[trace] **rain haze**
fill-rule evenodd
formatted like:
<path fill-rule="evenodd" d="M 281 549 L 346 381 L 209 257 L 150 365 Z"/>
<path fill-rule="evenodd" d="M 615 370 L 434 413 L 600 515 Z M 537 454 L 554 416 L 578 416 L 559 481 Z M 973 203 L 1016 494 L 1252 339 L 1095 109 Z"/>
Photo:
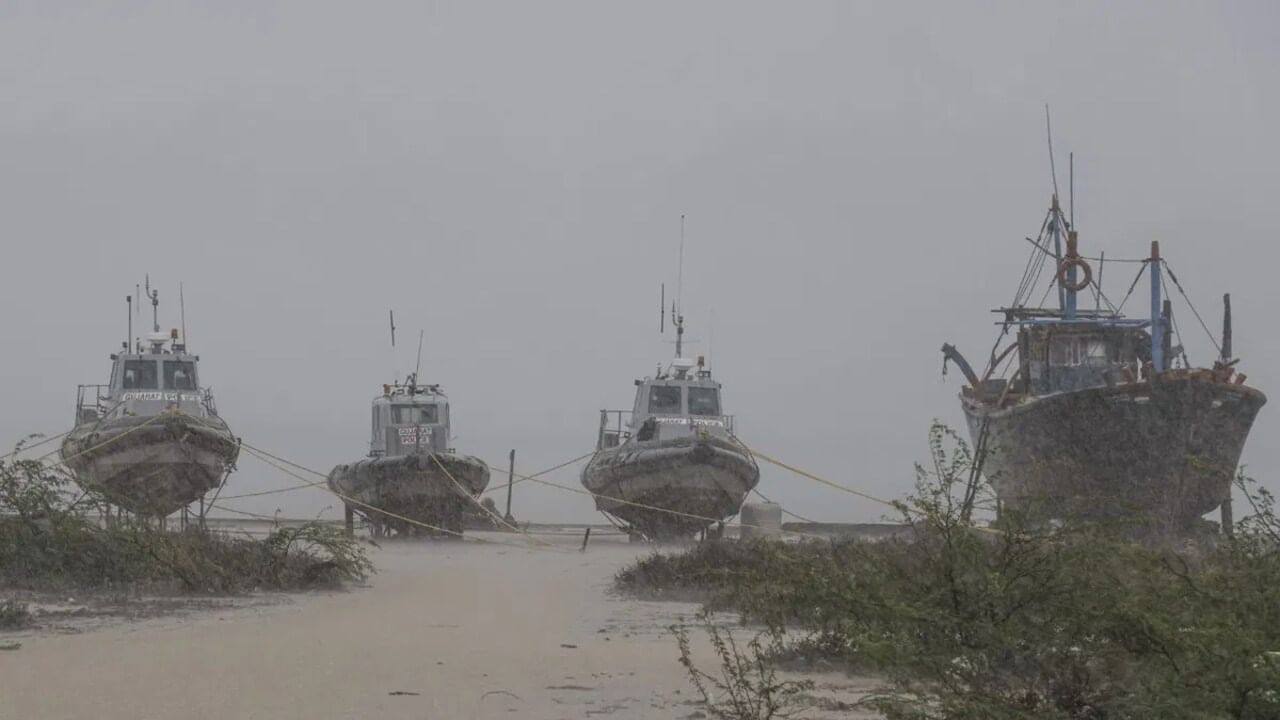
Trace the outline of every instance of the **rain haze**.
<path fill-rule="evenodd" d="M 600 409 L 631 407 L 634 380 L 672 357 L 672 334 L 659 335 L 659 286 L 675 295 L 682 214 L 687 216 L 682 299 L 693 354 L 707 354 L 744 441 L 768 454 L 883 498 L 908 491 L 933 417 L 961 428 L 958 373 L 941 379 L 939 345 L 950 340 L 974 360 L 985 358 L 996 333 L 989 309 L 1010 301 L 1051 194 L 1044 110 L 1051 105 L 1060 185 L 1067 183 L 1067 152 L 1075 152 L 1075 217 L 1085 255 L 1140 258 L 1155 239 L 1212 331 L 1219 332 L 1222 292 L 1232 292 L 1239 367 L 1259 389 L 1280 393 L 1274 207 L 1280 124 L 1280 10 L 1270 3 L 1004 3 L 962 8 L 948 3 L 735 3 L 405 3 L 233 2 L 200 4 L 7 2 L 0 10 L 0 298 L 7 310 L 0 440 L 70 427 L 77 383 L 106 382 L 109 358 L 126 336 L 126 298 L 149 272 L 165 329 L 179 325 L 178 284 L 184 288 L 190 345 L 231 429 L 250 443 L 322 472 L 367 452 L 370 401 L 383 384 L 413 371 L 419 331 L 423 331 L 422 379 L 441 384 L 452 400 L 456 448 L 502 466 L 511 447 L 523 473 L 546 468 L 593 449 Z M 821 521 L 878 520 L 886 508 L 764 465 L 760 490 L 792 511 Z M 522 521 L 594 521 L 589 497 L 528 483 L 515 487 L 514 515 Z M 338 500 L 317 489 L 232 501 L 251 512 L 338 516 Z M 1276 490 L 1276 408 L 1261 411 L 1243 457 L 1251 472 Z M 228 493 L 284 488 L 299 481 L 243 455 Z M 1193 364 L 1210 364 L 1217 352 L 1178 297 L 1175 307 Z M 1136 266 L 1115 263 L 1103 271 L 1107 295 L 1123 297 Z M 390 348 L 387 310 L 396 310 L 397 346 Z M 550 477 L 578 488 L 576 467 Z M 1145 312 L 1140 291 L 1125 311 Z"/>

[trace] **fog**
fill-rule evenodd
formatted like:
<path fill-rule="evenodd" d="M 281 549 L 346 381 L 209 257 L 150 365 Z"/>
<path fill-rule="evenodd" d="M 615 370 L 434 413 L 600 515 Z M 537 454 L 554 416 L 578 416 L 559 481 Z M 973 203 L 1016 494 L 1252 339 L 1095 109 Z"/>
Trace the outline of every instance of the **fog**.
<path fill-rule="evenodd" d="M 1085 254 L 1140 258 L 1154 239 L 1216 334 L 1222 292 L 1232 292 L 1239 369 L 1264 391 L 1279 394 L 1275 221 L 1280 115 L 1280 10 L 1268 3 L 989 3 L 984 5 L 735 2 L 421 3 L 232 2 L 199 4 L 7 2 L 0 9 L 0 302 L 4 304 L 1 442 L 72 425 L 76 384 L 106 382 L 109 359 L 126 335 L 126 297 L 148 272 L 161 297 L 161 327 L 177 327 L 182 282 L 190 344 L 232 430 L 250 443 L 322 472 L 367 451 L 370 401 L 383 384 L 412 371 L 419 329 L 425 331 L 421 375 L 451 397 L 457 449 L 502 466 L 511 447 L 523 473 L 554 465 L 593 448 L 600 409 L 630 407 L 635 380 L 672 356 L 671 334 L 659 335 L 659 285 L 676 285 L 680 215 L 687 215 L 683 296 L 691 354 L 707 354 L 744 441 L 771 455 L 882 498 L 908 491 L 933 417 L 961 428 L 958 373 L 942 380 L 939 346 L 949 340 L 977 362 L 995 339 L 991 308 L 1010 301 L 1052 192 L 1043 113 L 1051 105 L 1060 184 L 1067 184 L 1067 152 L 1075 152 L 1075 216 Z M 764 465 L 760 490 L 796 513 L 822 520 L 877 520 L 886 508 Z M 525 483 L 514 490 L 518 519 L 584 521 L 596 518 L 589 497 Z M 336 499 L 316 489 L 235 501 L 232 508 L 293 516 L 335 515 Z M 1277 490 L 1276 407 L 1262 409 L 1244 454 L 1251 472 Z M 245 454 L 226 491 L 239 494 L 298 483 Z M 1215 359 L 1210 341 L 1178 299 L 1175 308 L 1193 364 Z M 1106 293 L 1123 297 L 1136 266 L 1111 264 L 1103 271 Z M 397 348 L 389 347 L 387 310 L 396 310 Z M 577 487 L 576 467 L 551 478 Z"/>

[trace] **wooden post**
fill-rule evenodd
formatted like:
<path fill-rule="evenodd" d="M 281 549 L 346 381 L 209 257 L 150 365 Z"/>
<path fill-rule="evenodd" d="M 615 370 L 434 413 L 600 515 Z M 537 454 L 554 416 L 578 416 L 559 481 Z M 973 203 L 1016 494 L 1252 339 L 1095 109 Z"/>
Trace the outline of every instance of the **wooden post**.
<path fill-rule="evenodd" d="M 1230 294 L 1224 294 L 1223 298 L 1224 312 L 1222 334 L 1221 361 L 1225 364 L 1231 360 L 1233 351 L 1232 346 L 1232 322 L 1231 315 Z"/>
<path fill-rule="evenodd" d="M 1171 300 L 1165 299 L 1162 304 L 1161 321 L 1163 324 L 1163 331 L 1162 340 L 1163 346 L 1162 355 L 1164 359 L 1164 370 L 1173 366 L 1172 349 L 1172 304 Z"/>
<path fill-rule="evenodd" d="M 585 531 L 581 547 L 579 552 L 585 552 L 588 544 L 591 532 L 591 528 L 587 527 Z"/>
<path fill-rule="evenodd" d="M 512 518 L 511 512 L 512 496 L 512 490 L 514 475 L 514 471 L 515 449 L 512 449 L 509 454 L 509 473 L 506 503 L 506 511 L 504 517 L 509 524 Z"/>
<path fill-rule="evenodd" d="M 1220 509 L 1221 515 L 1221 530 L 1224 535 L 1228 537 L 1234 537 L 1232 498 L 1229 497 L 1223 501 Z"/>
<path fill-rule="evenodd" d="M 350 505 L 344 504 L 344 510 L 345 530 L 348 537 L 354 537 L 354 513 L 352 508 Z"/>

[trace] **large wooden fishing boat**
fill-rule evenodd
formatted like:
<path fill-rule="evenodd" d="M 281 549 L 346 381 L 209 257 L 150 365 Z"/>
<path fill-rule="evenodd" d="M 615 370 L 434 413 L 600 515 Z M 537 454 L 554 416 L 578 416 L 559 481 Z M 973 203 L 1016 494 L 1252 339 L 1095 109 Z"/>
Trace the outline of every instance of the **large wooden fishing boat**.
<path fill-rule="evenodd" d="M 1186 294 L 1153 241 L 1148 257 L 1128 261 L 1141 264 L 1125 301 L 1147 274 L 1150 302 L 1150 315 L 1130 319 L 1102 293 L 1093 268 L 1115 261 L 1081 256 L 1077 233 L 1054 195 L 1013 304 L 997 309 L 1001 336 L 981 377 L 951 345 L 943 345 L 944 357 L 960 366 L 968 382 L 959 397 L 982 470 L 992 484 L 1003 512 L 1016 511 L 1047 519 L 1102 521 L 1128 520 L 1158 532 L 1185 533 L 1204 515 L 1220 507 L 1229 526 L 1231 484 L 1252 424 L 1266 397 L 1247 383 L 1232 352 L 1230 298 L 1224 295 L 1224 323 L 1216 361 L 1209 367 L 1193 367 L 1178 335 L 1167 285 L 1171 282 L 1185 300 Z M 1056 288 L 1057 307 L 1030 306 L 1044 267 L 1050 268 L 1051 286 L 1043 297 Z M 1093 300 L 1093 309 L 1081 308 L 1081 299 Z"/>

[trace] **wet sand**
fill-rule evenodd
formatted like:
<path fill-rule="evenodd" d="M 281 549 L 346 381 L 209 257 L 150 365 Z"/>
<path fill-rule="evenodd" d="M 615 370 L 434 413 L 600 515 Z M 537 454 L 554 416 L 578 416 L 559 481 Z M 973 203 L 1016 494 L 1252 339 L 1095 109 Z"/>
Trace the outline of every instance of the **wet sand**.
<path fill-rule="evenodd" d="M 578 537 L 546 537 L 565 552 L 469 543 L 394 542 L 372 553 L 379 570 L 367 587 L 344 592 L 283 596 L 256 596 L 248 601 L 135 620 L 0 635 L 0 644 L 21 642 L 19 649 L 0 653 L 0 718 L 309 718 L 653 718 L 702 717 L 667 626 L 693 616 L 696 606 L 677 603 L 645 603 L 609 597 L 606 592 L 616 568 L 649 550 L 610 538 L 593 539 L 587 553 L 576 553 Z M 832 694 L 848 699 L 869 684 L 839 676 L 813 677 Z M 710 670 L 713 661 L 700 641 L 699 658 Z M 511 541 L 511 535 L 476 534 Z"/>

